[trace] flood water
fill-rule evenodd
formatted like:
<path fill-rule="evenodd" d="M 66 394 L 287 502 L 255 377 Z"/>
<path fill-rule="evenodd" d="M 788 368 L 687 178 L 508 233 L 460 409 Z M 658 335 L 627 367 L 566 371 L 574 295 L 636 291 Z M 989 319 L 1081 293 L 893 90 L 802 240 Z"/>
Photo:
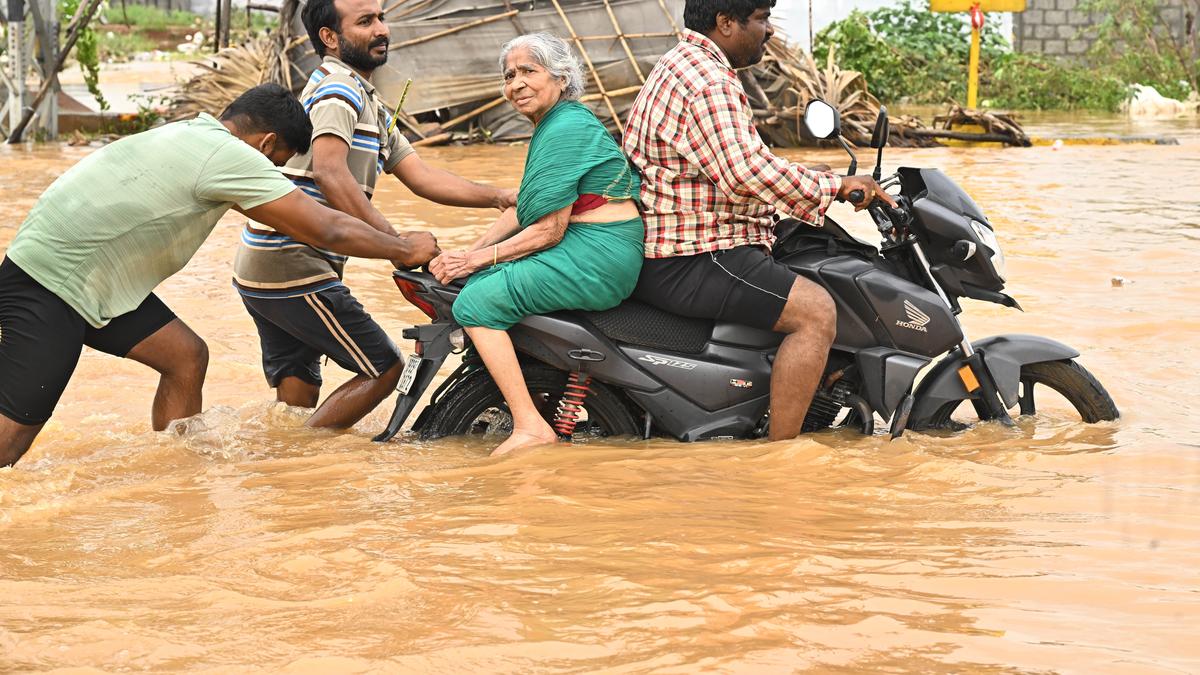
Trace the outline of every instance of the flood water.
<path fill-rule="evenodd" d="M 907 434 L 895 443 L 839 430 L 785 442 L 592 442 L 490 460 L 484 441 L 370 442 L 390 411 L 389 401 L 348 434 L 303 429 L 305 413 L 276 406 L 260 372 L 256 333 L 229 282 L 239 220 L 227 216 L 187 269 L 161 286 L 158 294 L 209 343 L 212 356 L 201 423 L 184 437 L 150 431 L 148 414 L 157 379 L 143 366 L 87 351 L 51 422 L 18 467 L 0 470 L 0 671 L 69 669 L 327 672 L 963 672 L 1200 672 L 1200 425 L 1194 398 L 1199 388 L 1200 135 L 1193 124 L 1177 124 L 1182 145 L 889 151 L 885 163 L 939 167 L 964 184 L 996 224 L 1008 258 L 1009 288 L 1026 312 L 967 301 L 964 319 L 969 336 L 1032 332 L 1071 344 L 1112 394 L 1124 415 L 1118 422 L 1084 425 L 1059 408 L 1011 429 L 988 423 L 951 435 Z M 0 150 L 0 250 L 5 248 L 40 191 L 89 149 L 48 146 Z M 432 228 L 445 245 L 467 244 L 488 220 L 488 213 L 428 205 L 390 180 L 375 199 L 383 212 L 405 228 Z M 382 261 L 354 261 L 346 279 L 361 301 L 393 335 L 425 318 L 399 296 Z M 430 148 L 427 160 L 477 179 L 516 186 L 524 147 Z M 833 215 L 866 238 L 871 228 L 839 205 Z M 844 154 L 788 152 L 845 167 Z M 329 363 L 326 391 L 350 376 Z"/>

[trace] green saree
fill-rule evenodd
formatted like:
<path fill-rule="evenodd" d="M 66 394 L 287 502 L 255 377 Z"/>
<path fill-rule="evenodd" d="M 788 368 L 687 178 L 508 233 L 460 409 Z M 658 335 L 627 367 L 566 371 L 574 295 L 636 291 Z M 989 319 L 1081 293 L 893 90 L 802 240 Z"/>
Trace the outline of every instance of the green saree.
<path fill-rule="evenodd" d="M 616 306 L 634 290 L 642 264 L 644 228 L 640 218 L 617 222 L 569 224 L 562 240 L 553 247 L 474 273 L 453 305 L 454 318 L 463 326 L 478 326 L 506 330 L 526 316 L 568 309 L 598 311 Z M 583 194 L 599 194 L 611 200 L 636 199 L 641 180 L 601 122 L 581 103 L 563 100 L 550 110 L 537 126 L 530 143 L 517 206 L 517 218 L 522 229 L 555 211 L 571 205 Z"/>

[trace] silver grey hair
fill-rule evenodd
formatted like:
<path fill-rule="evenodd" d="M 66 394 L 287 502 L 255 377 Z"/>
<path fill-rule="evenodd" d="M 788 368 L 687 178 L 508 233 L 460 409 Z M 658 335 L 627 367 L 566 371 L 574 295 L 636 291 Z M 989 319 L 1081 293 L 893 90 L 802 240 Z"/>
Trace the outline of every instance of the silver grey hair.
<path fill-rule="evenodd" d="M 506 65 L 506 59 L 512 51 L 518 48 L 527 48 L 534 59 L 554 77 L 566 81 L 562 97 L 568 100 L 577 100 L 584 94 L 584 81 L 580 62 L 566 41 L 549 33 L 532 33 L 519 36 L 508 42 L 502 47 L 499 59 L 499 64 L 502 74 Z"/>

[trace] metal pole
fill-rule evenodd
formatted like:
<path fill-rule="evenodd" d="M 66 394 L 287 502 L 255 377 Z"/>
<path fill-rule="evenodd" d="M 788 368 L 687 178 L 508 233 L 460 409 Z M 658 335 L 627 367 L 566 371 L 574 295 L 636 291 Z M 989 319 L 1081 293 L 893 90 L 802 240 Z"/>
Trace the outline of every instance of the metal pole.
<path fill-rule="evenodd" d="M 8 93 L 8 126 L 10 130 L 16 127 L 20 122 L 24 113 L 27 94 L 26 77 L 28 73 L 28 57 L 25 47 L 25 8 L 23 0 L 8 0 L 7 9 L 9 18 L 7 48 L 10 87 Z"/>
<path fill-rule="evenodd" d="M 229 47 L 230 37 L 230 30 L 232 14 L 232 7 L 231 0 L 219 0 L 219 6 L 221 7 L 219 32 L 218 49 L 223 49 Z"/>
<path fill-rule="evenodd" d="M 813 0 L 808 0 L 808 21 L 809 53 L 812 54 L 814 47 L 814 37 L 813 14 Z"/>
<path fill-rule="evenodd" d="M 56 73 L 61 69 L 66 56 L 70 53 L 81 33 L 89 23 L 103 0 L 90 0 L 90 4 L 81 7 L 71 25 L 71 29 L 50 71 Z M 34 114 L 48 93 L 53 84 L 57 83 L 57 78 L 53 77 L 44 81 L 29 107 L 21 110 L 20 118 L 11 131 L 7 140 L 9 144 L 19 143 L 23 133 Z"/>
<path fill-rule="evenodd" d="M 58 72 L 53 70 L 53 65 L 57 62 L 58 50 L 58 25 L 56 19 L 56 8 L 53 0 L 34 0 L 28 5 L 34 22 L 36 38 L 39 44 L 38 64 L 42 83 L 50 82 L 51 86 L 50 93 L 43 100 L 37 112 L 37 116 L 48 140 L 57 138 L 58 129 L 58 94 L 61 89 L 58 79 Z"/>

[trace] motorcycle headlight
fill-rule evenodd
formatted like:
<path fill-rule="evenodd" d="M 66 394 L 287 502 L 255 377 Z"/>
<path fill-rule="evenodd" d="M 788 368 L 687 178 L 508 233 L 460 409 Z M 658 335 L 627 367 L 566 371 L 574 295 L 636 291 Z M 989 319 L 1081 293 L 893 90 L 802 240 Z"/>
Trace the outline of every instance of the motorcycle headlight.
<path fill-rule="evenodd" d="M 984 244 L 991 252 L 991 261 L 996 272 L 1002 282 L 1006 282 L 1006 262 L 995 233 L 992 229 L 977 221 L 971 219 L 970 224 L 982 244 Z"/>

